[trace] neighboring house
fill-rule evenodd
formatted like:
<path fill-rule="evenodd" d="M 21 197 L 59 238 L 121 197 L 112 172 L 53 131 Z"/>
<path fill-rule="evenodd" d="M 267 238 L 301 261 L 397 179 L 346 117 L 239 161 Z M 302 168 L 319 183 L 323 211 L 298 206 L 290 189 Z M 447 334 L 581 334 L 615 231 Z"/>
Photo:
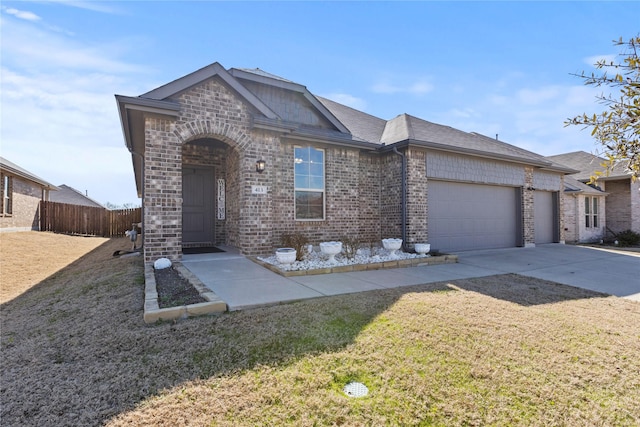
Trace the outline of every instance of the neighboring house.
<path fill-rule="evenodd" d="M 597 187 L 607 194 L 604 212 L 606 219 L 605 225 L 606 229 L 606 237 L 611 237 L 615 234 L 629 229 L 640 233 L 640 180 L 633 182 L 629 173 L 625 171 L 623 165 L 616 165 L 608 174 L 602 165 L 606 160 L 584 151 L 580 151 L 547 157 L 552 161 L 562 164 L 579 171 L 571 176 L 573 178 L 585 184 L 596 171 L 603 172 L 597 181 Z"/>
<path fill-rule="evenodd" d="M 89 197 L 81 192 L 69 186 L 63 184 L 58 186 L 59 190 L 55 192 L 50 194 L 50 201 L 60 203 L 101 208 L 105 208 L 104 206 Z"/>
<path fill-rule="evenodd" d="M 2 201 L 0 209 L 0 231 L 12 231 L 39 230 L 40 224 L 39 210 L 41 200 L 48 200 L 50 191 L 58 188 L 4 158 L 0 157 L 0 191 L 2 195 Z"/>
<path fill-rule="evenodd" d="M 564 175 L 577 172 L 536 154 L 480 134 L 465 132 L 403 114 L 388 121 L 314 95 L 304 86 L 257 69 L 227 69 L 215 63 L 137 97 L 116 95 L 126 146 L 131 153 L 138 193 L 143 199 L 143 230 L 145 261 L 149 262 L 161 257 L 180 259 L 183 247 L 227 244 L 251 255 L 274 253 L 284 233 L 303 232 L 313 243 L 355 236 L 366 242 L 388 237 L 402 237 L 408 251 L 418 242 L 431 242 L 432 248 L 445 251 L 522 246 L 564 241 L 563 199 Z"/>
<path fill-rule="evenodd" d="M 566 176 L 564 181 L 565 185 L 564 211 L 565 229 L 565 236 L 566 242 L 573 243 L 581 243 L 598 242 L 605 237 L 607 219 L 605 206 L 607 193 L 592 187 L 569 176 Z"/>

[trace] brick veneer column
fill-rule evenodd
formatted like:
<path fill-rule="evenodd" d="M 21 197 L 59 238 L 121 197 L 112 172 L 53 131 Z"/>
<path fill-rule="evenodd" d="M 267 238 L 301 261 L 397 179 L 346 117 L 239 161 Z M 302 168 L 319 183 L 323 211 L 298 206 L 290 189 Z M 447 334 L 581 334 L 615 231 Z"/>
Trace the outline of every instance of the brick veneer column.
<path fill-rule="evenodd" d="M 559 243 L 564 244 L 566 239 L 565 224 L 565 208 L 564 210 L 565 202 L 565 197 L 567 197 L 564 192 L 564 174 L 560 179 L 561 183 L 560 188 L 558 192 L 558 208 L 557 206 L 558 211 L 559 219 L 558 217 L 559 225 L 558 223 L 559 229 Z"/>
<path fill-rule="evenodd" d="M 401 226 L 402 218 L 401 205 L 402 201 L 401 194 L 401 174 L 402 162 L 401 157 L 394 153 L 389 153 L 384 155 L 381 160 L 381 189 L 380 202 L 381 238 L 399 238 L 402 234 Z"/>
<path fill-rule="evenodd" d="M 427 190 L 426 167 L 426 154 L 423 150 L 408 149 L 406 153 L 407 163 L 407 221 L 406 244 L 408 249 L 413 249 L 416 242 L 417 243 L 427 242 Z"/>
<path fill-rule="evenodd" d="M 533 168 L 529 167 L 525 167 L 525 184 L 524 184 L 522 200 L 523 227 L 524 247 L 530 247 L 535 246 L 534 214 L 534 200 L 533 177 Z"/>
<path fill-rule="evenodd" d="M 364 242 L 380 242 L 381 236 L 380 197 L 381 171 L 379 157 L 360 152 L 359 157 L 358 195 L 359 203 L 358 215 L 359 231 L 359 237 Z"/>
<path fill-rule="evenodd" d="M 147 116 L 145 120 L 145 158 L 144 205 L 144 230 L 143 234 L 145 262 L 152 262 L 161 257 L 177 260 L 181 259 L 182 223 L 182 147 L 176 136 L 172 131 L 173 123 L 169 120 Z"/>

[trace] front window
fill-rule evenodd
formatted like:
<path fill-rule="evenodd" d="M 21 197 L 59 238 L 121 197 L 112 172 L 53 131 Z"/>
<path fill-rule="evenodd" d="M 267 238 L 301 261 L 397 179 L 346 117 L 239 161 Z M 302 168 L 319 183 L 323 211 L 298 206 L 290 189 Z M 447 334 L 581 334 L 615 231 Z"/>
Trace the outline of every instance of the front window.
<path fill-rule="evenodd" d="M 295 147 L 294 151 L 295 195 L 295 215 L 297 220 L 319 220 L 324 219 L 324 196 L 325 190 L 324 167 L 324 150 L 318 149 L 311 147 Z"/>
<path fill-rule="evenodd" d="M 10 177 L 6 175 L 2 175 L 2 195 L 3 199 L 2 204 L 2 213 L 8 215 L 12 213 L 12 181 Z"/>
<path fill-rule="evenodd" d="M 585 226 L 588 228 L 598 228 L 598 197 L 585 197 Z"/>

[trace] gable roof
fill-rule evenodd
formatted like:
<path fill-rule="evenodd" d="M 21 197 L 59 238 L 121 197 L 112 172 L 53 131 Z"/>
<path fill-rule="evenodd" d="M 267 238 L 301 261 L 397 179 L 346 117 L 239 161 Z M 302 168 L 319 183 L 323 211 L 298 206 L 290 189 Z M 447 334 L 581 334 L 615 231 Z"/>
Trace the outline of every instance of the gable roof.
<path fill-rule="evenodd" d="M 347 145 L 368 150 L 385 151 L 411 144 L 438 150 L 520 163 L 567 174 L 579 172 L 540 155 L 477 133 L 470 133 L 434 123 L 404 113 L 390 120 L 385 120 L 328 99 L 313 95 L 305 86 L 257 68 L 236 68 L 226 69 L 217 62 L 136 97 L 128 97 L 116 95 L 126 144 L 132 154 L 138 188 L 141 188 L 142 154 L 144 150 L 144 113 L 159 114 L 175 118 L 179 116 L 181 107 L 175 99 L 177 95 L 211 78 L 219 78 L 250 105 L 256 114 L 252 119 L 252 125 L 257 128 L 281 131 L 284 138 L 291 137 L 305 140 Z M 258 84 L 290 91 L 304 98 L 312 110 L 325 120 L 330 129 L 289 122 L 278 115 L 276 107 L 270 108 L 265 94 L 254 93 Z"/>
<path fill-rule="evenodd" d="M 514 161 L 532 165 L 545 169 L 566 173 L 575 173 L 575 170 L 537 154 L 495 139 L 474 132 L 470 133 L 447 126 L 434 123 L 406 114 L 401 114 L 388 121 L 368 114 L 328 99 L 319 97 L 320 101 L 343 123 L 347 126 L 355 139 L 380 144 L 379 149 L 384 151 L 396 146 L 412 144 L 440 150 L 510 161 Z"/>
<path fill-rule="evenodd" d="M 35 183 L 48 190 L 58 190 L 58 188 L 52 184 L 26 170 L 12 162 L 0 156 L 0 170 L 1 170 L 10 174 Z"/>
<path fill-rule="evenodd" d="M 598 189 L 581 182 L 570 176 L 566 176 L 564 179 L 564 189 L 565 193 L 578 194 L 585 194 L 592 195 L 605 196 L 609 194 Z"/>
<path fill-rule="evenodd" d="M 86 195 L 75 189 L 69 186 L 63 184 L 58 186 L 59 190 L 54 193 L 50 194 L 50 201 L 75 205 L 95 207 L 104 208 L 103 205 L 90 198 Z"/>
<path fill-rule="evenodd" d="M 329 122 L 341 133 L 350 134 L 349 129 L 328 109 L 304 86 L 283 78 L 266 72 L 258 68 L 254 69 L 241 69 L 233 68 L 228 71 L 231 75 L 239 80 L 247 80 L 270 86 L 274 86 L 280 88 L 299 93 Z"/>
<path fill-rule="evenodd" d="M 624 165 L 620 163 L 616 164 L 612 170 L 607 175 L 606 168 L 601 165 L 606 160 L 595 155 L 582 151 L 578 151 L 546 157 L 549 159 L 565 165 L 579 172 L 572 175 L 575 179 L 582 181 L 588 181 L 593 174 L 598 171 L 603 173 L 598 179 L 607 180 L 625 178 L 630 178 L 630 173 L 626 171 Z"/>
<path fill-rule="evenodd" d="M 251 105 L 268 118 L 276 119 L 277 115 L 271 110 L 257 97 L 243 86 L 223 67 L 217 62 L 216 62 L 198 70 L 139 96 L 141 98 L 145 98 L 157 100 L 165 100 L 175 96 L 186 90 L 211 78 L 217 76 L 246 100 Z"/>

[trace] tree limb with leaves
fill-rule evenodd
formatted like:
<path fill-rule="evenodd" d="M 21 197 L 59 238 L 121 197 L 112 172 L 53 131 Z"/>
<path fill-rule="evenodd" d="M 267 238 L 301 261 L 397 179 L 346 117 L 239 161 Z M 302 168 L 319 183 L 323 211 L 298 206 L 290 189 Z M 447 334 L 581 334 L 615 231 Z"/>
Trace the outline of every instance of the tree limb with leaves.
<path fill-rule="evenodd" d="M 607 86 L 613 90 L 618 89 L 617 95 L 603 93 L 596 97 L 597 101 L 609 108 L 600 114 L 587 115 L 586 113 L 566 120 L 564 126 L 575 125 L 581 125 L 585 128 L 592 128 L 591 134 L 602 147 L 597 154 L 607 160 L 602 165 L 608 174 L 616 165 L 621 164 L 634 180 L 640 177 L 640 62 L 638 58 L 638 50 L 640 46 L 640 35 L 624 42 L 622 38 L 613 43 L 623 50 L 619 55 L 619 61 L 600 59 L 594 66 L 602 72 L 589 75 L 584 73 L 575 75 L 583 79 L 585 84 L 596 87 Z M 603 172 L 595 171 L 590 181 L 595 181 Z"/>

